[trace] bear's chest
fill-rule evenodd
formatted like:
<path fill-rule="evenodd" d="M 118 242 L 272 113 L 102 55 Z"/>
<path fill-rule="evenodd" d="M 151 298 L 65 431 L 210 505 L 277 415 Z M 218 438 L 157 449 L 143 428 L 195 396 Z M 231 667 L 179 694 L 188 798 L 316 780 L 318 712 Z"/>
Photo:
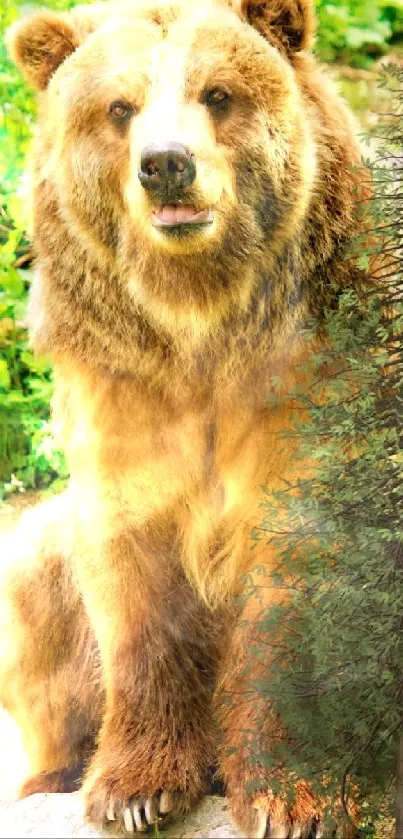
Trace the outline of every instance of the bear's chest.
<path fill-rule="evenodd" d="M 268 412 L 251 407 L 238 393 L 223 404 L 212 392 L 211 399 L 198 404 L 173 406 L 149 397 L 129 380 L 100 379 L 73 369 L 57 378 L 54 414 L 56 430 L 66 452 L 70 470 L 75 482 L 83 487 L 100 486 L 100 493 L 125 505 L 139 524 L 152 516 L 172 510 L 195 519 L 213 522 L 227 516 L 232 509 L 244 505 L 244 499 L 261 478 L 263 453 L 262 448 L 263 429 L 271 421 Z"/>

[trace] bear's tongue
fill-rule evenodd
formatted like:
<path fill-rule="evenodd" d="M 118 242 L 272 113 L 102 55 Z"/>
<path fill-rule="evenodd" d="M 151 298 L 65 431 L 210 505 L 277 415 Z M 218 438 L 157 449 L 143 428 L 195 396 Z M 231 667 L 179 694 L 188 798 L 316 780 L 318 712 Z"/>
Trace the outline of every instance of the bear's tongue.
<path fill-rule="evenodd" d="M 154 212 L 155 219 L 163 224 L 170 225 L 185 223 L 199 223 L 208 222 L 210 219 L 210 212 L 208 208 L 197 211 L 193 205 L 170 205 L 168 204 L 163 206 Z"/>

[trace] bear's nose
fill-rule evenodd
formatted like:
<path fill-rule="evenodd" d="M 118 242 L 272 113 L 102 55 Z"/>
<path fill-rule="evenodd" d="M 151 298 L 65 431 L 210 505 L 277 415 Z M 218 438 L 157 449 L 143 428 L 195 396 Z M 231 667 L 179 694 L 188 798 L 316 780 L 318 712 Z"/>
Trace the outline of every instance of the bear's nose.
<path fill-rule="evenodd" d="M 189 186 L 196 178 L 196 167 L 194 156 L 181 144 L 174 142 L 169 142 L 163 145 L 151 144 L 145 147 L 141 154 L 140 168 L 138 173 L 141 184 L 145 189 L 158 192 L 170 192 Z"/>

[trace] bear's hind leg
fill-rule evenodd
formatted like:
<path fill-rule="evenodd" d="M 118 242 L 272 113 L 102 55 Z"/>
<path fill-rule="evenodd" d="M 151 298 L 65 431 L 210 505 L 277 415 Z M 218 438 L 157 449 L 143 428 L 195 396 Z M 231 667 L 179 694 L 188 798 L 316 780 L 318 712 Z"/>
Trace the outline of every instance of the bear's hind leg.
<path fill-rule="evenodd" d="M 66 791 L 77 784 L 81 765 L 89 756 L 100 718 L 101 693 L 97 676 L 95 645 L 92 641 L 84 611 L 71 577 L 69 558 L 71 535 L 71 522 L 66 521 L 66 500 L 61 496 L 25 513 L 16 528 L 1 541 L 0 566 L 0 701 L 19 727 L 24 748 L 28 758 L 30 774 L 21 791 L 22 796 L 39 791 Z"/>

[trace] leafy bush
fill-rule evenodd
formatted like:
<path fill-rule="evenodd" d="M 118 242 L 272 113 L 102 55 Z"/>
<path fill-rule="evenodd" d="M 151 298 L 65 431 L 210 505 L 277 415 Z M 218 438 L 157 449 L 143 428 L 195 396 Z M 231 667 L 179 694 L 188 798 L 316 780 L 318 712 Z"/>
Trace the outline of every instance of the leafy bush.
<path fill-rule="evenodd" d="M 0 234 L 7 238 L 2 248 L 0 260 L 0 495 L 20 488 L 44 485 L 66 472 L 61 454 L 57 452 L 50 433 L 49 422 L 49 405 L 52 389 L 50 364 L 46 359 L 35 357 L 28 346 L 27 333 L 24 323 L 27 295 L 30 282 L 30 271 L 21 267 L 27 258 L 27 244 L 19 221 L 10 217 L 9 210 L 13 203 L 13 194 L 3 193 L 0 211 Z"/>
<path fill-rule="evenodd" d="M 315 380 L 308 392 L 294 392 L 301 407 L 301 419 L 287 435 L 297 442 L 297 457 L 314 465 L 314 479 L 307 473 L 292 487 L 288 485 L 273 495 L 267 490 L 263 503 L 264 519 L 253 535 L 275 546 L 280 559 L 271 584 L 287 593 L 282 604 L 262 612 L 260 627 L 264 644 L 272 649 L 271 666 L 258 687 L 280 716 L 290 738 L 267 756 L 268 766 L 279 761 L 295 776 L 309 778 L 326 800 L 340 797 L 345 802 L 359 793 L 367 797 L 365 818 L 395 789 L 397 756 L 401 754 L 403 641 L 402 628 L 403 594 L 403 331 L 403 69 L 390 64 L 383 69 L 382 84 L 393 93 L 387 123 L 379 126 L 374 161 L 367 163 L 372 172 L 373 194 L 366 211 L 371 244 L 357 240 L 359 263 L 363 270 L 369 270 L 371 282 L 364 290 L 350 289 L 340 297 L 338 307 L 325 313 L 330 346 L 313 359 L 313 365 L 303 371 Z M 396 829 L 396 836 L 403 837 L 403 819 Z M 258 586 L 251 586 L 250 596 L 257 598 Z M 403 798 L 402 780 L 397 794 Z"/>
<path fill-rule="evenodd" d="M 344 2 L 324 0 L 317 0 L 318 29 L 317 50 L 320 57 L 327 61 L 339 59 L 357 66 L 366 66 L 372 58 L 383 54 L 393 36 L 397 37 L 403 35 L 403 0 L 352 0 L 352 2 Z"/>
<path fill-rule="evenodd" d="M 33 255 L 25 232 L 29 224 L 22 174 L 25 156 L 28 149 L 35 109 L 34 98 L 27 89 L 20 75 L 8 59 L 4 43 L 0 43 L 0 183 L 0 449 L 0 496 L 23 488 L 46 485 L 58 476 L 65 477 L 66 469 L 62 456 L 56 449 L 49 428 L 49 406 L 52 389 L 51 367 L 48 361 L 34 357 L 29 348 L 25 323 L 26 302 L 31 278 L 30 263 Z M 1 9 L 1 27 L 3 32 L 19 15 L 18 4 L 10 3 Z"/>

